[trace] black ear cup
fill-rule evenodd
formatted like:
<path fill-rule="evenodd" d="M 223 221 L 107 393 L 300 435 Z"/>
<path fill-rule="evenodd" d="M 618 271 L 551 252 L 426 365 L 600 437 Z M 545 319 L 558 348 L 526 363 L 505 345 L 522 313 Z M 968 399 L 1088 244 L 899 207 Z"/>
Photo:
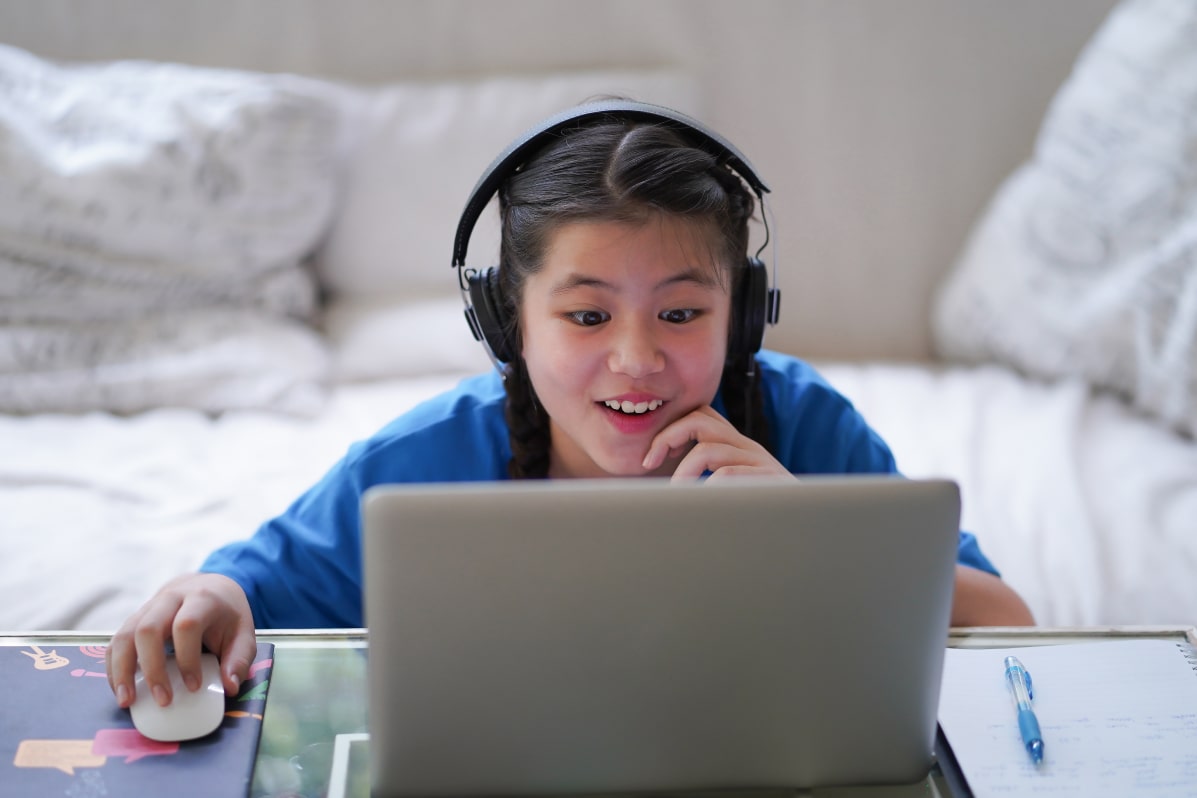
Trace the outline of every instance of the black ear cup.
<path fill-rule="evenodd" d="M 491 267 L 469 278 L 469 294 L 471 306 L 467 311 L 467 319 L 476 339 L 484 342 L 489 348 L 496 359 L 504 363 L 510 363 L 516 354 L 509 335 L 508 315 L 499 285 L 499 277 L 497 268 Z"/>
<path fill-rule="evenodd" d="M 746 260 L 744 268 L 738 270 L 733 288 L 731 328 L 729 338 L 728 359 L 755 354 L 762 346 L 768 312 L 769 296 L 767 267 L 757 258 L 751 257 Z"/>

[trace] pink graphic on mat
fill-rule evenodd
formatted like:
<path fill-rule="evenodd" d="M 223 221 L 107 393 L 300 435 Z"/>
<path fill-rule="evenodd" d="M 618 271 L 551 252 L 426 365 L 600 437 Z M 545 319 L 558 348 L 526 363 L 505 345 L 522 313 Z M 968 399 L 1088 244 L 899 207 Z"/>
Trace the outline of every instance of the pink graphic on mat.
<path fill-rule="evenodd" d="M 248 679 L 251 679 L 260 671 L 271 667 L 273 662 L 272 658 L 268 658 L 253 663 L 250 667 L 248 673 Z"/>
<path fill-rule="evenodd" d="M 101 756 L 124 757 L 126 763 L 134 762 L 147 756 L 171 755 L 177 753 L 180 747 L 178 742 L 162 742 L 149 739 L 143 736 L 135 729 L 102 729 L 96 732 L 91 753 Z"/>
<path fill-rule="evenodd" d="M 92 658 L 101 661 L 105 661 L 107 645 L 99 645 L 97 646 L 82 646 L 78 649 L 83 656 Z"/>

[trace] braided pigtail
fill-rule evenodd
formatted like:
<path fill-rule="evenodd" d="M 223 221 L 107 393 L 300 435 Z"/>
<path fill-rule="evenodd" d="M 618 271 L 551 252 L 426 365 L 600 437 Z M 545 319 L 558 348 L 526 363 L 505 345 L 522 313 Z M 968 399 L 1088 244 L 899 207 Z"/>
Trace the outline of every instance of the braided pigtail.
<path fill-rule="evenodd" d="M 551 437 L 548 416 L 536 396 L 522 358 L 517 358 L 506 366 L 505 388 L 507 396 L 505 411 L 512 456 L 508 464 L 508 476 L 513 479 L 542 479 L 548 476 Z"/>
<path fill-rule="evenodd" d="M 750 354 L 729 359 L 722 375 L 721 392 L 729 421 L 743 434 L 760 444 L 772 453 L 773 449 L 770 440 L 770 431 L 765 413 L 759 364 L 754 365 L 749 375 L 749 360 L 755 357 Z"/>

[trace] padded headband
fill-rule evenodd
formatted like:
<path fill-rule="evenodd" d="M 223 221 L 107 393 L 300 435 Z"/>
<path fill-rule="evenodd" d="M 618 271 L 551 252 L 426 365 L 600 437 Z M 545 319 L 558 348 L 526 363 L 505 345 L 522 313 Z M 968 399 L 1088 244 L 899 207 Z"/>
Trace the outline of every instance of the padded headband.
<path fill-rule="evenodd" d="M 455 269 L 464 267 L 469 240 L 478 218 L 505 180 L 549 140 L 564 130 L 607 116 L 617 121 L 639 120 L 668 126 L 679 132 L 690 144 L 706 151 L 731 168 L 746 181 L 759 198 L 769 190 L 747 160 L 730 142 L 692 118 L 666 107 L 640 102 L 616 100 L 603 100 L 583 104 L 554 115 L 524 134 L 505 149 L 489 166 L 474 187 L 460 219 L 455 236 L 452 265 Z"/>

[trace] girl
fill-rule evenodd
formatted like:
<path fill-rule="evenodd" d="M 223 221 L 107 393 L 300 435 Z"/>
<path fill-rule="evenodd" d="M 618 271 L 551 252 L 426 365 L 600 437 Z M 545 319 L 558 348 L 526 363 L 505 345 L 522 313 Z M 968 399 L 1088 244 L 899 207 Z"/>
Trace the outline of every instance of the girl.
<path fill-rule="evenodd" d="M 120 707 L 132 704 L 134 670 L 139 662 L 158 704 L 172 701 L 164 666 L 164 643 L 173 642 L 180 671 L 189 689 L 198 689 L 201 645 L 219 655 L 226 691 L 236 691 L 254 656 L 254 628 L 362 626 L 359 504 L 363 490 L 378 483 L 665 475 L 677 480 L 819 473 L 896 473 L 892 453 L 850 405 L 801 360 L 757 349 L 760 341 L 743 341 L 749 303 L 742 287 L 754 264 L 747 256 L 754 196 L 742 179 L 744 162 L 733 173 L 706 132 L 665 108 L 657 118 L 642 105 L 609 103 L 577 110 L 553 121 L 550 133 L 524 142 L 536 145 L 525 159 L 497 178 L 502 228 L 500 268 L 472 282 L 471 295 L 494 306 L 479 309 L 486 342 L 505 365 L 426 402 L 353 447 L 322 480 L 248 540 L 231 544 L 212 554 L 199 571 L 169 582 L 119 629 L 108 648 L 108 675 Z M 1030 625 L 1032 617 L 1020 598 L 1000 580 L 970 534 L 960 533 L 952 625 Z M 472 199 L 465 217 L 480 210 Z"/>

